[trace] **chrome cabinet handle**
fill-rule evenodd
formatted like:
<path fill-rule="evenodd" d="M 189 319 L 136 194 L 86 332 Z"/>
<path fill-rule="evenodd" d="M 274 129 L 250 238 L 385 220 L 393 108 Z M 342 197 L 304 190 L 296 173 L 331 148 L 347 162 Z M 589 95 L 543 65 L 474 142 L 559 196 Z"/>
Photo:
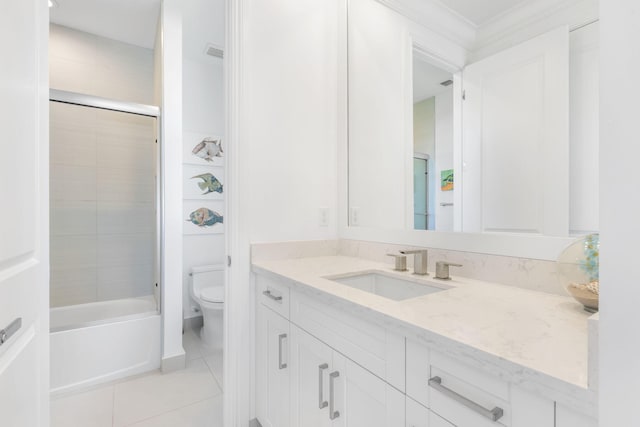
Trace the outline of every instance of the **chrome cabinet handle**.
<path fill-rule="evenodd" d="M 21 328 L 22 324 L 22 318 L 18 318 L 13 321 L 5 328 L 0 330 L 0 346 L 4 344 L 7 341 Z"/>
<path fill-rule="evenodd" d="M 281 302 L 283 298 L 281 297 L 283 296 L 276 296 L 272 294 L 270 290 L 265 290 L 264 292 L 263 290 L 263 295 L 277 302 Z"/>
<path fill-rule="evenodd" d="M 287 334 L 281 334 L 278 336 L 279 342 L 278 344 L 279 348 L 278 364 L 280 370 L 287 368 L 287 363 L 283 363 L 283 350 L 282 346 L 283 340 L 287 338 Z"/>
<path fill-rule="evenodd" d="M 428 380 L 428 385 L 477 413 L 495 422 L 499 420 L 504 414 L 503 408 L 496 407 L 490 410 L 483 407 L 475 402 L 442 385 L 442 380 L 438 375 Z"/>
<path fill-rule="evenodd" d="M 335 371 L 330 374 L 330 387 L 329 410 L 329 417 L 331 421 L 339 417 L 340 413 L 334 410 L 335 399 L 334 390 L 334 382 L 337 377 L 339 377 L 339 371 Z"/>
<path fill-rule="evenodd" d="M 329 364 L 325 363 L 318 366 L 319 372 L 319 409 L 322 409 L 328 406 L 328 402 L 324 400 L 323 395 L 324 394 L 323 389 L 323 371 L 327 369 L 328 369 L 328 365 Z"/>

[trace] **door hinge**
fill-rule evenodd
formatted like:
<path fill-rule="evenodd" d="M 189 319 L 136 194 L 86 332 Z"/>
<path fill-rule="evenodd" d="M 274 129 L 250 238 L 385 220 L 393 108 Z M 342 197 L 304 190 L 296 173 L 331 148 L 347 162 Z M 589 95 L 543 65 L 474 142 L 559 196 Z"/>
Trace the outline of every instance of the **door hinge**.
<path fill-rule="evenodd" d="M 227 266 L 229 266 L 230 268 L 231 264 L 231 256 L 227 256 Z"/>
<path fill-rule="evenodd" d="M 462 99 L 465 100 L 466 100 L 466 90 L 463 90 L 462 95 Z"/>

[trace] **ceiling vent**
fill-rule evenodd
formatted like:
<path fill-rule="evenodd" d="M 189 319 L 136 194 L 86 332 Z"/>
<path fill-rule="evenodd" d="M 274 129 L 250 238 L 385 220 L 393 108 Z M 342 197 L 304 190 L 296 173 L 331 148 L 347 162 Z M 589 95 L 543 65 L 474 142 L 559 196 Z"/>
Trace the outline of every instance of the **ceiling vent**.
<path fill-rule="evenodd" d="M 222 48 L 213 44 L 208 44 L 205 49 L 205 54 L 209 56 L 220 58 L 224 58 L 224 52 Z"/>
<path fill-rule="evenodd" d="M 449 86 L 454 83 L 453 82 L 452 80 L 447 80 L 442 82 L 439 84 L 445 87 Z"/>

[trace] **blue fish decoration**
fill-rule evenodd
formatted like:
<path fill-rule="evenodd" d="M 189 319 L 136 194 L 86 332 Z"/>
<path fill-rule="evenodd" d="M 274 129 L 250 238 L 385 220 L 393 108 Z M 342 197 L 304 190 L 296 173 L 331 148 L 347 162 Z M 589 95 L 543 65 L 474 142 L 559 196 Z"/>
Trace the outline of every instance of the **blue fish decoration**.
<path fill-rule="evenodd" d="M 209 173 L 206 173 L 194 176 L 190 179 L 194 179 L 198 178 L 203 181 L 197 183 L 200 189 L 204 191 L 203 195 L 205 195 L 214 192 L 223 193 L 223 185 L 213 174 Z"/>
<path fill-rule="evenodd" d="M 211 227 L 218 223 L 223 223 L 223 216 L 218 213 L 207 208 L 202 207 L 190 213 L 189 218 L 185 221 L 191 222 L 196 225 L 203 228 Z"/>

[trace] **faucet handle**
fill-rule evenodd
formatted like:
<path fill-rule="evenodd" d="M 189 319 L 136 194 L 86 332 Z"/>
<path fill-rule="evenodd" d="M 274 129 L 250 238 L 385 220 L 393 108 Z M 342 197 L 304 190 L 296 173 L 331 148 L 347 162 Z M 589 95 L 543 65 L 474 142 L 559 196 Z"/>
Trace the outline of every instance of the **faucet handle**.
<path fill-rule="evenodd" d="M 449 269 L 450 266 L 458 267 L 462 267 L 462 264 L 452 263 L 444 261 L 439 261 L 437 262 L 436 263 L 436 273 L 435 278 L 445 280 L 450 280 Z"/>
<path fill-rule="evenodd" d="M 407 269 L 407 263 L 406 256 L 401 254 L 396 254 L 388 253 L 387 256 L 390 256 L 395 257 L 395 265 L 394 270 L 399 271 L 406 271 Z"/>

